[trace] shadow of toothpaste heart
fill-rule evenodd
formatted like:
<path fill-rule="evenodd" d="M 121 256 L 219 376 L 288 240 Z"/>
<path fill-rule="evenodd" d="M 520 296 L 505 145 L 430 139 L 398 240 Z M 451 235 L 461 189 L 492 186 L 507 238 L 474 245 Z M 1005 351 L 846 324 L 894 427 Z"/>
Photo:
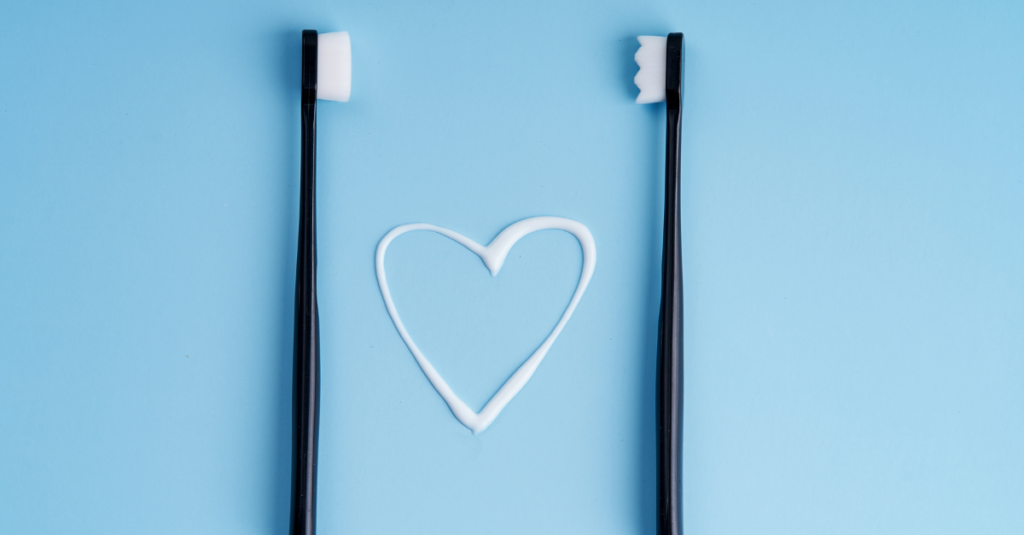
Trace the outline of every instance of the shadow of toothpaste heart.
<path fill-rule="evenodd" d="M 423 223 L 402 225 L 387 233 L 377 247 L 375 264 L 378 282 L 387 310 L 397 329 L 423 372 L 460 422 L 475 433 L 479 433 L 486 429 L 529 380 L 565 326 L 579 302 L 592 276 L 596 262 L 596 247 L 592 235 L 586 226 L 576 221 L 558 217 L 534 217 L 519 221 L 505 228 L 488 245 L 483 246 L 456 232 L 445 228 Z M 563 230 L 573 235 L 580 243 L 583 254 L 583 267 L 574 293 L 558 322 L 536 351 L 510 376 L 479 413 L 474 412 L 452 390 L 415 343 L 402 322 L 392 299 L 385 275 L 384 260 L 388 245 L 400 235 L 417 230 L 431 231 L 447 237 L 479 256 L 493 277 L 498 274 L 511 248 L 526 235 L 543 230 Z"/>

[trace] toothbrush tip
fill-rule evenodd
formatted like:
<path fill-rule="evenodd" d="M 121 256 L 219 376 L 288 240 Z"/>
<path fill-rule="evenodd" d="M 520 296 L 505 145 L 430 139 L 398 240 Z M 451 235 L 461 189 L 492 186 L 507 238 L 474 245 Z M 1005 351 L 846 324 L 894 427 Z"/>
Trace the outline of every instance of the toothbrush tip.
<path fill-rule="evenodd" d="M 635 103 L 642 104 L 661 102 L 666 100 L 666 70 L 667 38 L 658 36 L 638 36 L 638 40 L 641 46 L 637 51 L 634 58 L 639 67 L 639 71 L 634 78 L 634 82 L 640 90 Z"/>
<path fill-rule="evenodd" d="M 317 99 L 345 102 L 349 101 L 351 86 L 351 46 L 348 32 L 319 33 L 317 47 Z"/>

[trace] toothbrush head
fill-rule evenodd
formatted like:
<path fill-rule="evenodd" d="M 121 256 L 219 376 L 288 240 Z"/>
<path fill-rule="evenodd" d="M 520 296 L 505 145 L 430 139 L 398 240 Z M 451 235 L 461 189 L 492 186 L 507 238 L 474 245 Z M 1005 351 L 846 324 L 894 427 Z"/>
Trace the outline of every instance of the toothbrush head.
<path fill-rule="evenodd" d="M 319 33 L 317 37 L 317 76 L 316 99 L 347 102 L 350 96 L 351 80 L 351 46 L 348 32 Z"/>
<path fill-rule="evenodd" d="M 666 100 L 666 70 L 667 38 L 656 36 L 638 36 L 638 40 L 641 46 L 634 58 L 640 69 L 634 78 L 634 82 L 640 90 L 640 94 L 636 97 L 636 103 L 643 104 L 662 102 Z"/>

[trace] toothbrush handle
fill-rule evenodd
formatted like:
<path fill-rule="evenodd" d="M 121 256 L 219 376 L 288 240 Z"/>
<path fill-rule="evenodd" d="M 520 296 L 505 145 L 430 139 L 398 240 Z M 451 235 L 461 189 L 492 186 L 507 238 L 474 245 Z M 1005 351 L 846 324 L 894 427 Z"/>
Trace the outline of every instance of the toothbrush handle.
<path fill-rule="evenodd" d="M 300 218 L 297 261 L 294 339 L 292 477 L 290 535 L 315 535 L 320 371 L 318 317 L 316 282 L 317 253 L 316 248 L 316 91 L 317 69 L 317 31 L 304 30 L 302 37 L 301 167 Z"/>
<path fill-rule="evenodd" d="M 659 322 L 657 378 L 657 455 L 658 467 L 657 490 L 657 535 L 682 535 L 682 487 L 683 345 L 683 291 L 680 228 L 680 127 L 682 107 L 683 37 L 682 33 L 673 33 L 668 36 L 666 66 L 667 133 L 665 199 L 665 217 L 663 233 L 662 296 Z"/>

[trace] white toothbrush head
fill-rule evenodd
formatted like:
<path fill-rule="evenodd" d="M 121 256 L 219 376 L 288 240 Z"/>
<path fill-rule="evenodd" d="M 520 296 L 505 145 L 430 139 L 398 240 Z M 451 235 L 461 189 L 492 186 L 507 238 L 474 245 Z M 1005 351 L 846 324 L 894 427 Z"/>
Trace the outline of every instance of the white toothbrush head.
<path fill-rule="evenodd" d="M 636 103 L 645 104 L 666 101 L 666 70 L 667 38 L 658 36 L 638 36 L 638 40 L 641 46 L 634 57 L 640 69 L 634 78 L 634 82 L 640 90 L 640 94 L 636 97 Z"/>
<path fill-rule="evenodd" d="M 350 96 L 351 82 L 351 46 L 348 32 L 319 33 L 317 37 L 317 84 L 316 99 L 347 102 Z"/>

